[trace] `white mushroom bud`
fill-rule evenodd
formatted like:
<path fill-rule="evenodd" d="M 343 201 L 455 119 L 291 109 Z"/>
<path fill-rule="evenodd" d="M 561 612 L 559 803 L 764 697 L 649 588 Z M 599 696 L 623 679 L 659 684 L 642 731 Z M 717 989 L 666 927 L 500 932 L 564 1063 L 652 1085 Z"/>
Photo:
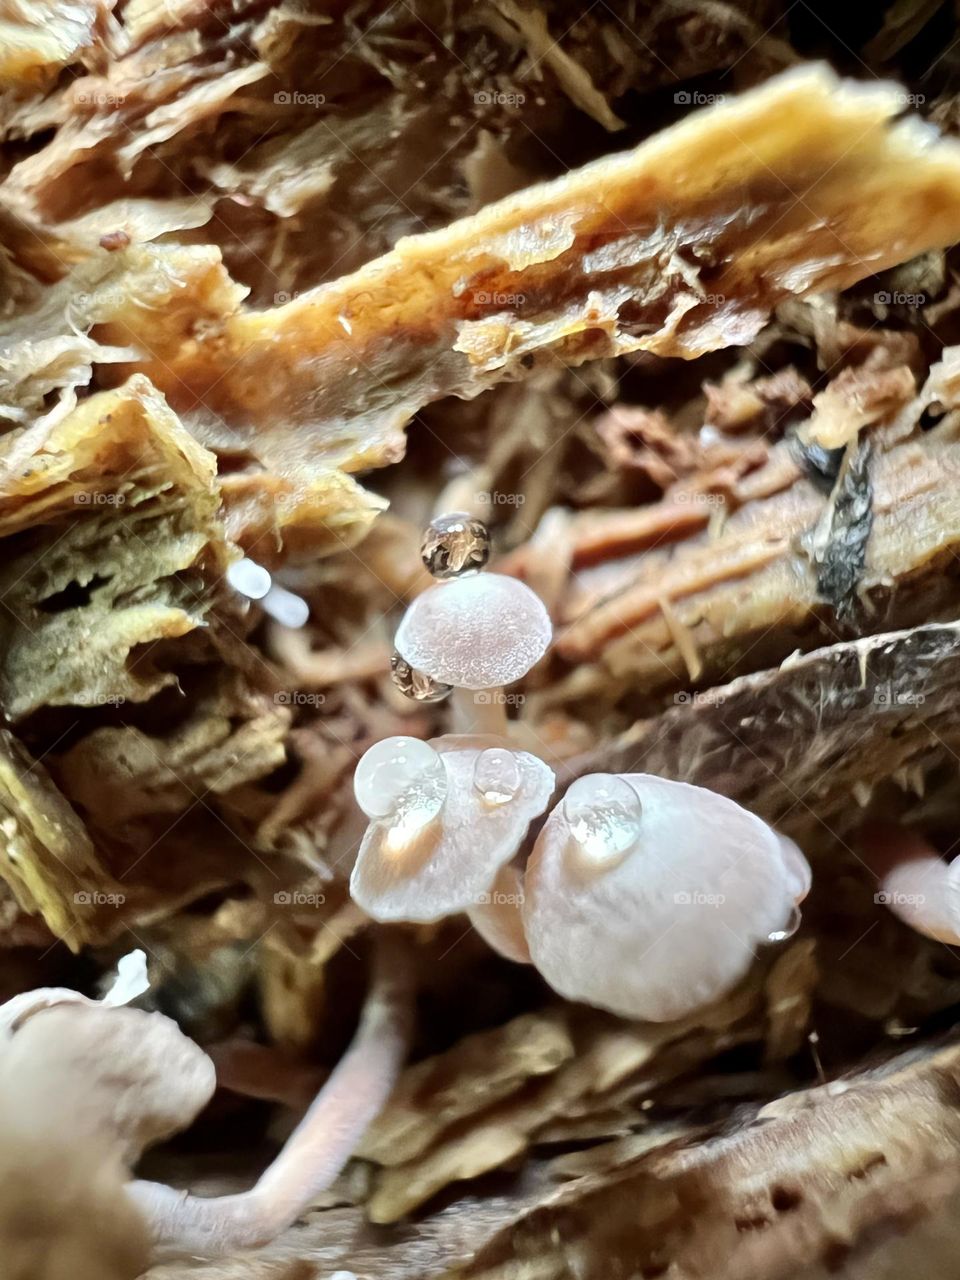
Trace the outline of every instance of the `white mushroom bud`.
<path fill-rule="evenodd" d="M 498 874 L 515 856 L 533 819 L 545 810 L 555 786 L 553 770 L 531 754 L 514 750 L 496 737 L 454 735 L 427 742 L 403 736 L 389 738 L 373 746 L 360 760 L 353 779 L 357 802 L 370 819 L 351 878 L 352 897 L 371 917 L 383 921 L 434 921 L 445 916 L 489 905 Z"/>
<path fill-rule="evenodd" d="M 798 924 L 797 903 L 809 890 L 809 868 L 796 846 L 733 801 L 702 788 L 643 774 L 597 775 L 577 779 L 547 820 L 527 864 L 522 913 L 531 960 L 558 993 L 633 1018 L 672 1021 L 724 994 L 746 974 L 758 945 L 788 937 Z"/>

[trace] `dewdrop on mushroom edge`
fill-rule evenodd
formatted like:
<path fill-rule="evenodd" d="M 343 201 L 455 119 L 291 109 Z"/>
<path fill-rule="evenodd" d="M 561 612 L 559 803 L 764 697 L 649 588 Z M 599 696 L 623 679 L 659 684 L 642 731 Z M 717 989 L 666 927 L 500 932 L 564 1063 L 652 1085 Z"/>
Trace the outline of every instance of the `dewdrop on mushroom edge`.
<path fill-rule="evenodd" d="M 545 655 L 552 638 L 552 626 L 545 605 L 531 589 L 516 579 L 491 572 L 480 572 L 489 556 L 489 537 L 483 524 L 462 513 L 454 513 L 436 518 L 426 531 L 421 550 L 424 565 L 439 581 L 419 595 L 409 606 L 396 633 L 394 676 L 404 693 L 420 696 L 411 688 L 415 677 L 438 698 L 452 691 L 452 728 L 457 732 L 506 734 L 507 724 L 503 686 L 521 679 Z"/>
<path fill-rule="evenodd" d="M 546 821 L 527 864 L 521 910 L 524 934 L 533 964 L 558 993 L 631 1018 L 658 1021 L 674 1020 L 725 994 L 747 973 L 759 945 L 788 938 L 799 925 L 798 905 L 810 888 L 809 866 L 797 847 L 735 802 L 706 789 L 645 774 L 593 775 L 577 779 Z"/>

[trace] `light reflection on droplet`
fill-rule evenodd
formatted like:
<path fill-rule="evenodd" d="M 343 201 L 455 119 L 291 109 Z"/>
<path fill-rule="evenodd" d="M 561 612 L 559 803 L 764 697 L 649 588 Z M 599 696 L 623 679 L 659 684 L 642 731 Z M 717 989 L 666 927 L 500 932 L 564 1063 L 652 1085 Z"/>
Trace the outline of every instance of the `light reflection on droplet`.
<path fill-rule="evenodd" d="M 521 785 L 520 768 L 514 753 L 507 748 L 496 747 L 483 750 L 476 761 L 474 772 L 474 787 L 479 792 L 485 803 L 491 806 L 498 806 L 507 803 L 515 797 Z"/>
<path fill-rule="evenodd" d="M 393 851 L 399 851 L 438 815 L 443 806 L 447 789 L 447 776 L 440 756 L 430 745 L 420 740 L 404 736 L 394 736 L 377 743 L 366 752 L 358 764 L 354 776 L 354 791 L 359 806 L 369 818 L 385 822 L 389 828 L 387 843 Z"/>
<path fill-rule="evenodd" d="M 781 943 L 788 940 L 796 934 L 800 927 L 802 919 L 799 907 L 793 906 L 785 924 L 782 929 L 771 932 L 768 936 L 767 941 L 772 944 Z"/>
<path fill-rule="evenodd" d="M 609 774 L 594 774 L 577 779 L 568 790 L 562 803 L 562 811 L 573 837 L 586 860 L 599 868 L 609 866 L 622 860 L 639 838 L 641 828 L 642 806 L 638 795 L 623 778 Z"/>

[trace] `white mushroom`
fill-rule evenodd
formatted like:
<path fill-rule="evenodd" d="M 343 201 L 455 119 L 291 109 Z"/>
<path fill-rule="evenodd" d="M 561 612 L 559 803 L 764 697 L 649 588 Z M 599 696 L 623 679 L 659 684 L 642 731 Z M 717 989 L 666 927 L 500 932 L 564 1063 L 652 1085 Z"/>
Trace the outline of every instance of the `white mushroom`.
<path fill-rule="evenodd" d="M 433 921 L 448 915 L 489 906 L 497 874 L 514 858 L 533 818 L 544 812 L 556 783 L 552 770 L 533 755 L 512 749 L 497 737 L 454 735 L 425 742 L 406 737 L 389 738 L 371 748 L 359 762 L 354 779 L 355 799 L 370 819 L 351 878 L 351 896 L 370 915 L 381 921 Z"/>
<path fill-rule="evenodd" d="M 809 873 L 802 855 L 761 820 L 726 798 L 705 789 L 644 774 L 590 775 L 577 780 L 545 823 L 526 868 L 522 912 L 527 942 L 534 965 L 559 993 L 629 1017 L 660 1021 L 678 1018 L 725 993 L 747 972 L 759 944 L 789 936 L 798 922 L 796 906 L 809 887 Z"/>
<path fill-rule="evenodd" d="M 549 615 L 538 596 L 519 580 L 493 573 L 477 573 L 431 586 L 411 603 L 394 638 L 397 650 L 408 665 L 439 683 L 453 686 L 454 729 L 459 732 L 506 733 L 505 697 L 501 686 L 518 681 L 544 656 L 553 635 Z"/>

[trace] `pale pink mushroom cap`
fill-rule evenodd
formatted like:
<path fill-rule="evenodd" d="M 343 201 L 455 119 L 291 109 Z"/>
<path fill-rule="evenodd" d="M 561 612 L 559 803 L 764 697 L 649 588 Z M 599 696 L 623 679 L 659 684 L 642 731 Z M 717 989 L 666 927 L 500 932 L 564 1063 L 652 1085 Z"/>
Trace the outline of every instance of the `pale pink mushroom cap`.
<path fill-rule="evenodd" d="M 451 735 L 431 741 L 446 774 L 446 792 L 436 816 L 409 836 L 400 833 L 389 815 L 373 818 L 364 837 L 351 879 L 351 895 L 360 907 L 376 920 L 429 922 L 470 909 L 488 897 L 498 873 L 515 855 L 533 818 L 544 812 L 555 786 L 555 776 L 549 767 L 528 752 L 512 750 L 496 737 Z M 483 791 L 476 781 L 491 761 L 490 752 L 499 753 L 492 761 L 509 764 L 510 786 L 502 795 Z"/>
<path fill-rule="evenodd" d="M 552 625 L 543 603 L 531 589 L 517 579 L 493 573 L 479 573 L 436 584 L 419 595 L 408 608 L 394 638 L 396 649 L 410 666 L 440 682 L 460 688 L 479 690 L 499 687 L 522 678 L 541 658 L 551 643 Z"/>
<path fill-rule="evenodd" d="M 936 940 L 950 944 L 960 944 L 960 858 L 948 863 L 919 831 L 893 824 L 870 823 L 864 829 L 861 843 L 863 858 L 879 877 L 877 899 L 913 929 Z"/>
<path fill-rule="evenodd" d="M 527 865 L 523 918 L 532 962 L 560 994 L 633 1018 L 663 1022 L 678 1018 L 726 993 L 747 973 L 759 944 L 784 932 L 809 881 L 802 855 L 765 823 L 729 799 L 705 789 L 644 774 L 626 774 L 609 780 L 602 774 L 578 781 L 548 818 Z M 590 787 L 607 786 L 617 803 L 614 828 L 590 820 Z M 607 829 L 620 837 L 620 848 L 603 853 Z M 582 796 L 580 820 L 570 805 Z M 632 804 L 624 783 L 634 792 L 640 806 Z"/>

